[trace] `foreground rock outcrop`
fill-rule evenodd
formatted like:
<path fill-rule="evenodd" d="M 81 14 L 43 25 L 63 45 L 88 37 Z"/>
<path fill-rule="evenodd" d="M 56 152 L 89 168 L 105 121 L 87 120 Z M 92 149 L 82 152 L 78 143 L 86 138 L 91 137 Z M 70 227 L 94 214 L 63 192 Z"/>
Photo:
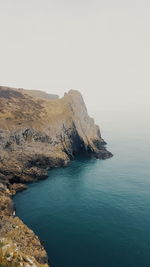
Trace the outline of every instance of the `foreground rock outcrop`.
<path fill-rule="evenodd" d="M 6 266 L 11 267 L 15 266 L 38 267 L 48 267 L 48 259 L 47 254 L 38 237 L 34 233 L 34 232 L 27 227 L 16 215 L 15 217 L 15 211 L 13 202 L 11 198 L 12 193 L 5 184 L 0 183 L 0 266 Z"/>
<path fill-rule="evenodd" d="M 0 87 L 0 184 L 0 199 L 1 203 L 0 212 L 0 235 L 5 243 L 9 242 L 10 238 L 14 247 L 18 246 L 20 252 L 32 257 L 31 262 L 35 260 L 35 264 L 47 264 L 47 256 L 40 242 L 33 232 L 26 227 L 17 217 L 13 217 L 14 211 L 13 203 L 10 196 L 26 188 L 25 183 L 47 178 L 49 169 L 54 167 L 65 166 L 71 160 L 75 158 L 78 154 L 82 153 L 92 157 L 103 159 L 113 156 L 105 147 L 106 143 L 101 136 L 99 127 L 95 123 L 93 119 L 89 117 L 85 104 L 81 95 L 78 91 L 72 90 L 65 94 L 63 98 L 59 99 L 56 95 L 52 96 L 47 94 L 20 89 L 16 89 L 4 87 Z M 22 245 L 23 239 L 27 241 Z M 31 243 L 31 238 L 36 241 Z"/>

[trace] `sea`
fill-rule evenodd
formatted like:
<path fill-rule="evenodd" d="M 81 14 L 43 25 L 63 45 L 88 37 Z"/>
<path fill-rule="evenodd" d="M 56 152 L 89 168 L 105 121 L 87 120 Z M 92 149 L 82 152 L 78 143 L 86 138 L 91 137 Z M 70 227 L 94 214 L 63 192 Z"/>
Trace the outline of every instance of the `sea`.
<path fill-rule="evenodd" d="M 91 159 L 81 156 L 77 157 L 74 161 L 70 162 L 68 166 L 51 170 L 48 179 L 38 182 L 30 184 L 27 190 L 14 196 L 17 214 L 39 237 L 48 253 L 50 267 L 150 267 L 150 128 L 148 107 L 140 105 L 128 108 L 128 105 L 99 109 L 93 112 L 96 122 L 100 125 L 102 136 L 107 141 L 107 149 L 112 152 L 114 156 L 110 159 L 104 160 Z"/>

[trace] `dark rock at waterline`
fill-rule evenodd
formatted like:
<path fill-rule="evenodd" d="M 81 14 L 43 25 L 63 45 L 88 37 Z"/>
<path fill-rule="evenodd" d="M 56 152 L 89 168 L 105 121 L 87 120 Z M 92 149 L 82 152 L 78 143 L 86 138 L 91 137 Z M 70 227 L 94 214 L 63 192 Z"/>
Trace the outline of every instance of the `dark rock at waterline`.
<path fill-rule="evenodd" d="M 26 184 L 18 183 L 14 183 L 10 185 L 9 188 L 10 191 L 12 195 L 14 195 L 18 192 L 21 192 L 27 189 L 27 185 Z"/>

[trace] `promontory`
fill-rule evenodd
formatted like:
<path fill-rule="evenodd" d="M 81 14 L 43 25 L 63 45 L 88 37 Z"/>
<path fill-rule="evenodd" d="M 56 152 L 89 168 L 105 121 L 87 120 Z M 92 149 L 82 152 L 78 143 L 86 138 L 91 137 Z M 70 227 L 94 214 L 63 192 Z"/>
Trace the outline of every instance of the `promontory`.
<path fill-rule="evenodd" d="M 56 95 L 47 94 L 41 91 L 18 89 L 0 86 L 0 265 L 7 266 L 48 266 L 48 259 L 47 254 L 38 237 L 16 216 L 12 196 L 17 192 L 26 189 L 27 183 L 43 179 L 48 177 L 48 172 L 51 168 L 65 166 L 78 155 L 82 153 L 84 155 L 101 159 L 107 159 L 113 155 L 107 150 L 105 141 L 102 139 L 99 127 L 95 124 L 94 119 L 89 117 L 86 107 L 81 94 L 75 90 L 71 90 L 61 98 Z"/>

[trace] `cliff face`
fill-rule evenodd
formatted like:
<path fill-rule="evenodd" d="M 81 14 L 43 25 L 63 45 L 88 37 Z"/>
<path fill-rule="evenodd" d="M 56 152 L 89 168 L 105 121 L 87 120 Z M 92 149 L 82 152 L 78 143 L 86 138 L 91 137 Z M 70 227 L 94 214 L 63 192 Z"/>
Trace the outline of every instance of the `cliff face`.
<path fill-rule="evenodd" d="M 0 221 L 0 236 L 6 238 L 5 243 L 10 237 L 10 228 L 12 232 L 11 239 L 13 243 L 17 244 L 22 253 L 35 257 L 35 261 L 39 264 L 46 264 L 48 259 L 44 250 L 37 237 L 29 231 L 19 219 L 20 218 L 10 216 L 15 211 L 10 196 L 26 188 L 24 183 L 42 179 L 47 177 L 47 170 L 51 168 L 65 165 L 77 155 L 81 153 L 98 158 L 103 159 L 109 158 L 113 155 L 106 150 L 104 141 L 101 136 L 99 127 L 95 124 L 93 119 L 89 117 L 85 104 L 81 95 L 78 91 L 72 90 L 65 94 L 63 98 L 59 99 L 55 96 L 49 96 L 38 91 L 33 93 L 32 91 L 4 87 L 0 87 L 0 184 L 0 202 L 1 200 L 0 214 L 2 217 Z M 27 248 L 31 238 L 35 240 L 28 251 Z M 23 238 L 26 242 L 26 245 L 22 245 Z M 13 224 L 18 226 L 13 228 Z M 13 236 L 19 236 L 13 239 Z M 18 237 L 22 237 L 22 240 Z"/>
<path fill-rule="evenodd" d="M 79 153 L 82 152 L 95 157 L 104 159 L 113 155 L 105 149 L 105 143 L 101 137 L 99 127 L 95 125 L 94 120 L 88 116 L 87 110 L 82 97 L 78 91 L 71 90 L 61 99 L 46 100 L 45 98 L 33 97 L 26 91 L 0 87 L 0 172 L 5 175 L 14 182 L 22 182 L 36 180 L 40 178 L 45 178 L 47 174 L 46 168 L 65 165 Z"/>

